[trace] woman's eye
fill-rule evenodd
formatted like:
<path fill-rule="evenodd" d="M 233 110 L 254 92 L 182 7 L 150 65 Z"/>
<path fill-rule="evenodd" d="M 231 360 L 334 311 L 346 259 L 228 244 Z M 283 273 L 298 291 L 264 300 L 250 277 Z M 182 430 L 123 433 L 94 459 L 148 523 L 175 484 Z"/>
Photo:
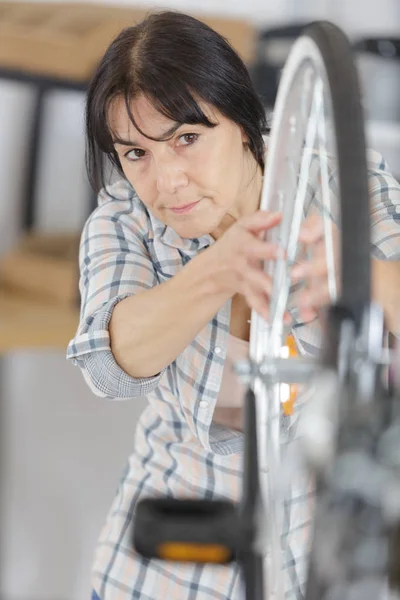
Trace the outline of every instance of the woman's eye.
<path fill-rule="evenodd" d="M 188 133 L 180 136 L 179 139 L 180 140 L 183 142 L 183 145 L 190 145 L 192 144 L 198 139 L 199 135 L 194 133 Z"/>
<path fill-rule="evenodd" d="M 131 150 L 125 154 L 125 157 L 129 160 L 134 162 L 140 160 L 145 155 L 145 151 L 141 149 L 137 148 L 136 148 L 132 150 Z"/>

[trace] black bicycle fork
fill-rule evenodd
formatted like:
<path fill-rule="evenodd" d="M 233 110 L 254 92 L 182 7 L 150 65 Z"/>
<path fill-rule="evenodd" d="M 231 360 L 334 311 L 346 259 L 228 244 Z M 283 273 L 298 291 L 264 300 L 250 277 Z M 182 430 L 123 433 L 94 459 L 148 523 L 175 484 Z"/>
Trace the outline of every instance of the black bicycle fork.
<path fill-rule="evenodd" d="M 144 557 L 161 559 L 169 561 L 226 564 L 237 561 L 241 568 L 246 600 L 265 600 L 263 570 L 263 558 L 259 551 L 259 536 L 264 527 L 265 514 L 260 487 L 255 393 L 250 389 L 246 392 L 244 408 L 245 418 L 244 427 L 243 488 L 241 501 L 237 503 L 224 500 L 205 500 L 175 499 L 167 497 L 149 498 L 142 499 L 137 505 L 134 526 L 133 544 L 136 551 Z"/>

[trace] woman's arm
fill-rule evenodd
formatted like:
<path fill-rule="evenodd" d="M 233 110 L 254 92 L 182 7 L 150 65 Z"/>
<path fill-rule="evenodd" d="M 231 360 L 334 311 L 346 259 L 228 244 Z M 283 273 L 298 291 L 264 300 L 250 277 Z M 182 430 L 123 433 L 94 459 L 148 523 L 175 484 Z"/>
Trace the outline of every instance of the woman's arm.
<path fill-rule="evenodd" d="M 387 322 L 387 329 L 396 335 L 400 334 L 400 261 L 387 261 L 372 259 L 372 292 L 373 298 L 384 310 Z"/>
<path fill-rule="evenodd" d="M 212 319 L 222 305 L 229 299 L 231 294 L 222 288 L 215 276 L 215 266 L 210 259 L 209 250 L 205 251 L 193 259 L 179 272 L 169 280 L 148 290 L 126 298 L 115 306 L 109 326 L 112 352 L 116 361 L 121 368 L 132 377 L 137 378 L 151 377 L 158 373 L 171 363 Z"/>
<path fill-rule="evenodd" d="M 369 188 L 371 207 L 372 259 L 371 270 L 372 298 L 384 308 L 387 328 L 394 334 L 399 333 L 400 329 L 400 186 L 391 173 L 383 157 L 373 150 L 368 150 Z"/>
<path fill-rule="evenodd" d="M 69 345 L 67 357 L 82 369 L 85 378 L 94 393 L 107 398 L 128 398 L 146 395 L 158 386 L 164 369 L 181 353 L 213 318 L 223 304 L 236 293 L 242 293 L 251 307 L 265 314 L 268 309 L 269 278 L 260 265 L 261 261 L 275 258 L 278 249 L 258 237 L 260 233 L 278 224 L 281 215 L 259 212 L 236 223 L 213 245 L 196 256 L 167 281 L 160 283 L 148 249 L 149 224 L 147 215 L 139 203 L 127 195 L 118 200 L 115 195 L 123 196 L 123 190 L 113 188 L 113 201 L 105 200 L 89 219 L 84 229 L 81 242 L 80 263 L 81 318 L 77 334 Z"/>
<path fill-rule="evenodd" d="M 371 275 L 372 297 L 384 310 L 388 329 L 393 333 L 398 333 L 400 329 L 400 186 L 391 174 L 382 156 L 377 152 L 368 150 L 368 177 L 371 214 Z M 308 283 L 308 288 L 301 292 L 297 300 L 302 320 L 306 322 L 315 317 L 317 309 L 330 302 L 327 274 L 327 264 L 325 255 L 324 240 L 325 235 L 322 218 L 314 208 L 322 204 L 321 191 L 319 187 L 313 203 L 314 212 L 307 217 L 303 224 L 300 232 L 299 241 L 312 249 L 313 255 L 311 260 L 303 262 L 293 269 L 293 282 L 303 279 Z M 335 251 L 335 258 L 339 261 L 340 234 L 332 222 L 332 229 Z M 334 208 L 336 197 L 332 190 L 331 204 Z M 334 178 L 330 184 L 334 189 Z M 340 268 L 336 270 L 340 275 Z"/>
<path fill-rule="evenodd" d="M 278 249 L 258 238 L 258 234 L 278 224 L 281 215 L 258 212 L 235 223 L 210 247 L 194 258 L 169 280 L 148 290 L 125 299 L 114 308 L 110 324 L 111 349 L 117 362 L 131 377 L 141 378 L 154 376 L 176 359 L 204 327 L 210 322 L 221 307 L 236 293 L 244 294 L 250 307 L 266 314 L 270 284 L 269 278 L 260 265 L 260 261 L 275 258 Z"/>

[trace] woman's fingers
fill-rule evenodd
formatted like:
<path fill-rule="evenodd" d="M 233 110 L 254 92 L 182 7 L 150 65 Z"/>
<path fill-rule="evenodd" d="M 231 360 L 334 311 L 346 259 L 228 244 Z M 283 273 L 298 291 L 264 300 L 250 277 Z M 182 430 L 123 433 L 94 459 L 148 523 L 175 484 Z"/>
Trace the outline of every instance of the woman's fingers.
<path fill-rule="evenodd" d="M 282 213 L 278 212 L 259 211 L 247 217 L 242 218 L 240 222 L 242 226 L 252 233 L 255 234 L 265 231 L 277 226 L 282 220 Z"/>
<path fill-rule="evenodd" d="M 312 215 L 303 222 L 300 231 L 298 241 L 314 251 L 319 253 L 326 252 L 326 235 L 324 219 L 321 215 Z M 329 220 L 328 225 L 330 227 L 333 243 L 334 254 L 337 255 L 339 230 L 333 221 Z"/>
<path fill-rule="evenodd" d="M 250 307 L 263 317 L 265 320 L 269 320 L 270 314 L 270 296 L 272 292 L 272 282 L 271 277 L 267 275 L 264 271 L 249 266 L 249 268 L 245 279 L 243 282 L 243 288 L 242 292 L 246 299 Z M 290 314 L 287 311 L 284 316 L 284 323 L 289 325 L 292 321 Z"/>
<path fill-rule="evenodd" d="M 299 237 L 298 239 L 300 243 L 308 244 L 314 244 L 318 242 L 324 238 L 324 225 L 323 218 L 319 215 L 315 214 L 306 218 L 302 224 L 300 228 Z"/>
<path fill-rule="evenodd" d="M 261 292 L 256 288 L 249 284 L 244 284 L 242 292 L 245 298 L 248 305 L 251 309 L 256 311 L 264 320 L 268 321 L 270 316 L 269 309 L 269 298 L 267 294 Z"/>
<path fill-rule="evenodd" d="M 291 272 L 292 281 L 296 283 L 297 282 L 303 279 L 306 279 L 314 277 L 322 277 L 328 275 L 328 268 L 326 258 L 327 257 L 323 256 L 308 261 L 303 261 L 294 266 Z"/>
<path fill-rule="evenodd" d="M 253 290 L 258 294 L 264 294 L 268 297 L 270 296 L 272 289 L 272 283 L 271 279 L 261 268 L 257 269 L 252 267 L 249 264 L 247 270 L 243 277 L 244 290 L 248 291 L 249 289 Z"/>
<path fill-rule="evenodd" d="M 245 242 L 242 251 L 246 257 L 250 260 L 266 261 L 267 260 L 276 260 L 280 254 L 281 251 L 278 245 L 266 242 L 259 239 L 249 234 L 249 238 Z"/>
<path fill-rule="evenodd" d="M 239 274 L 241 292 L 245 297 L 250 307 L 267 320 L 270 318 L 270 296 L 272 292 L 272 283 L 271 279 L 264 270 L 264 262 L 282 257 L 282 250 L 277 244 L 273 244 L 264 240 L 262 234 L 269 229 L 277 226 L 281 221 L 281 214 L 259 211 L 256 213 L 237 222 L 241 232 L 237 241 L 240 246 L 237 258 L 243 259 L 236 262 L 236 268 Z M 303 223 L 298 241 L 312 250 L 312 258 L 301 262 L 294 267 L 291 273 L 293 282 L 304 281 L 307 287 L 296 294 L 296 303 L 300 317 L 303 322 L 309 322 L 315 319 L 320 309 L 331 302 L 328 283 L 328 269 L 325 248 L 325 234 L 323 218 L 318 215 L 312 215 Z M 289 324 L 290 316 L 286 312 L 284 321 Z"/>
<path fill-rule="evenodd" d="M 299 291 L 297 299 L 297 303 L 300 310 L 310 309 L 315 311 L 326 306 L 331 303 L 331 300 L 328 283 L 323 281 L 320 284 L 314 287 Z"/>
<path fill-rule="evenodd" d="M 266 321 L 270 321 L 270 305 L 269 298 L 262 294 L 256 292 L 253 288 L 249 287 L 244 295 L 249 306 L 253 310 L 258 314 Z M 285 325 L 292 325 L 293 320 L 289 312 L 286 312 L 283 320 Z"/>
<path fill-rule="evenodd" d="M 311 253 L 311 258 L 308 260 L 304 260 L 294 266 L 291 272 L 292 281 L 295 283 L 303 281 L 306 287 L 299 294 L 297 300 L 300 309 L 312 308 L 317 309 L 330 303 L 332 300 L 329 287 L 329 277 L 331 274 L 328 265 L 329 256 L 327 254 L 324 220 L 320 215 L 312 215 L 305 220 L 301 228 L 299 238 L 299 242 L 305 245 Z M 328 221 L 332 232 L 333 249 L 333 263 L 334 271 L 331 275 L 336 278 L 336 284 L 338 285 L 339 276 L 338 235 L 338 229 L 332 221 Z"/>
<path fill-rule="evenodd" d="M 296 294 L 296 303 L 300 319 L 304 322 L 311 322 L 317 317 L 320 310 L 331 302 L 328 277 L 328 267 L 325 244 L 325 228 L 323 218 L 319 215 L 312 215 L 305 220 L 300 231 L 299 242 L 311 250 L 312 257 L 295 265 L 291 272 L 292 283 L 303 281 L 307 285 Z M 250 306 L 265 319 L 269 319 L 269 298 L 272 291 L 272 285 L 271 278 L 263 271 L 263 261 L 275 260 L 283 254 L 278 245 L 264 241 L 261 234 L 271 228 L 279 225 L 281 218 L 281 213 L 269 213 L 260 211 L 241 221 L 241 225 L 247 229 L 248 236 L 243 237 L 243 253 L 247 261 L 247 267 L 243 267 L 243 292 Z M 333 236 L 335 260 L 337 244 L 337 230 L 335 225 L 331 223 Z M 285 322 L 289 323 L 289 315 L 285 314 Z"/>
<path fill-rule="evenodd" d="M 299 315 L 298 320 L 302 323 L 306 324 L 311 322 L 315 320 L 315 319 L 318 315 L 318 311 L 312 308 L 300 308 L 298 309 Z"/>

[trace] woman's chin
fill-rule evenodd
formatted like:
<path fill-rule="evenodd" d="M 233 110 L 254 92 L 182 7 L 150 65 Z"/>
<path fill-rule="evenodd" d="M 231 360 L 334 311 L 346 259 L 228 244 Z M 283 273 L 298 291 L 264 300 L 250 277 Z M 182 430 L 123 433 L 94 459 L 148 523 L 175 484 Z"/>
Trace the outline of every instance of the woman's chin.
<path fill-rule="evenodd" d="M 193 224 L 182 224 L 178 223 L 178 224 L 175 223 L 170 225 L 174 230 L 181 238 L 186 239 L 196 239 L 201 237 L 210 233 L 211 229 L 204 226 Z"/>
<path fill-rule="evenodd" d="M 194 218 L 194 216 L 190 218 L 170 220 L 169 224 L 180 237 L 186 239 L 196 239 L 209 234 L 216 228 L 220 220 L 219 215 L 210 215 L 203 218 Z"/>

